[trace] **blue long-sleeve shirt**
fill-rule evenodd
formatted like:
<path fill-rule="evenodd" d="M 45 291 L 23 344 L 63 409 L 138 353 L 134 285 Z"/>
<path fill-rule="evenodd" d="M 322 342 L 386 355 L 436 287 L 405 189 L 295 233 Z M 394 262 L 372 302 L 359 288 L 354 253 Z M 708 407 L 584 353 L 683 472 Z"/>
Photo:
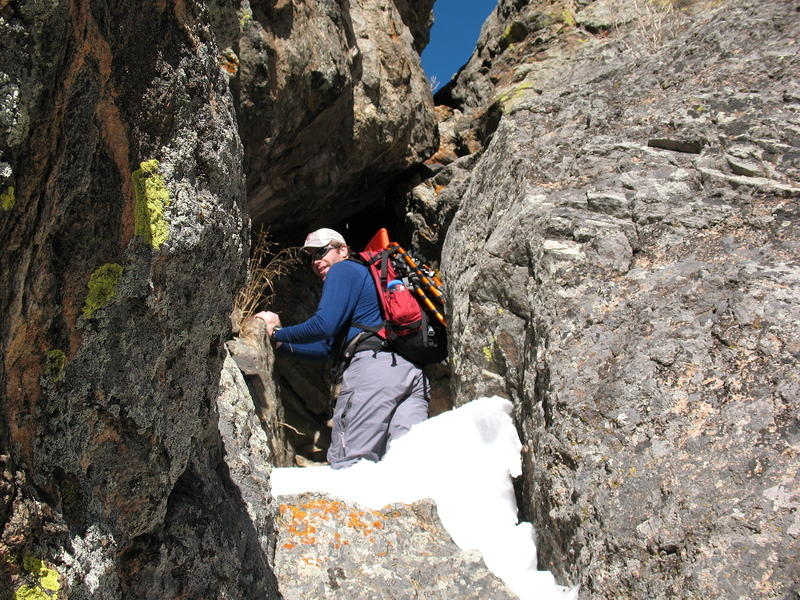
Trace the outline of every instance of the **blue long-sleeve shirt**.
<path fill-rule="evenodd" d="M 362 330 L 352 326 L 353 321 L 371 327 L 380 326 L 383 322 L 380 311 L 378 298 L 373 279 L 367 267 L 354 261 L 344 260 L 331 266 L 324 281 L 321 299 L 314 316 L 299 324 L 282 328 L 275 333 L 273 340 L 283 342 L 278 351 L 284 354 L 288 354 L 302 358 L 321 360 L 328 358 L 335 352 L 334 341 L 337 335 L 349 324 L 345 339 L 349 341 Z"/>

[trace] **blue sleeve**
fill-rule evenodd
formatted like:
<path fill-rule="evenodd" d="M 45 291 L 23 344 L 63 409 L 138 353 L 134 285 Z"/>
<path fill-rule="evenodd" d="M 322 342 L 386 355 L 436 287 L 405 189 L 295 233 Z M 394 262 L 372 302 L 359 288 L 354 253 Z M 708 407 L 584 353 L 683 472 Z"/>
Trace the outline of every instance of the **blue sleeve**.
<path fill-rule="evenodd" d="M 274 340 L 284 343 L 281 348 L 282 353 L 315 358 L 327 357 L 331 355 L 334 338 L 352 318 L 363 282 L 364 275 L 353 265 L 343 262 L 333 265 L 329 270 L 323 286 L 322 295 L 317 309 L 314 315 L 304 322 L 296 325 L 284 327 L 275 333 Z"/>
<path fill-rule="evenodd" d="M 309 360 L 322 361 L 330 357 L 333 353 L 332 340 L 321 340 L 323 341 L 304 343 L 294 343 L 284 342 L 277 348 L 277 352 L 281 354 Z"/>

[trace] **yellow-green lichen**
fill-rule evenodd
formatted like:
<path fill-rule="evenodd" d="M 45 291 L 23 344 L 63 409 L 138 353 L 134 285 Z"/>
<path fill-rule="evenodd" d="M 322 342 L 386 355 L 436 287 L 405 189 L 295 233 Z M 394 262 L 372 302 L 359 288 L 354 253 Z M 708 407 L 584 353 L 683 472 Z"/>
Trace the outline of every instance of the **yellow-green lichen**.
<path fill-rule="evenodd" d="M 88 282 L 88 291 L 83 311 L 84 318 L 91 318 L 96 310 L 106 305 L 116 295 L 116 288 L 121 278 L 124 269 L 119 265 L 114 263 L 109 263 L 103 265 L 94 271 L 91 275 Z"/>
<path fill-rule="evenodd" d="M 4 211 L 10 211 L 14 206 L 16 201 L 15 192 L 15 186 L 8 186 L 0 195 L 0 208 Z"/>
<path fill-rule="evenodd" d="M 560 19 L 565 25 L 574 27 L 576 24 L 576 20 L 575 15 L 572 10 L 565 9 L 561 11 Z"/>
<path fill-rule="evenodd" d="M 46 352 L 45 374 L 50 380 L 55 382 L 60 381 L 64 378 L 64 371 L 66 363 L 66 354 L 62 351 L 57 349 Z"/>
<path fill-rule="evenodd" d="M 239 18 L 239 23 L 240 29 L 244 29 L 249 22 L 253 19 L 253 14 L 251 10 L 245 10 L 240 11 Z"/>
<path fill-rule="evenodd" d="M 13 598 L 16 600 L 52 600 L 52 597 L 46 592 L 40 588 L 26 585 L 23 585 L 15 591 Z"/>
<path fill-rule="evenodd" d="M 499 42 L 502 47 L 506 47 L 514 43 L 522 41 L 527 36 L 528 32 L 526 26 L 522 23 L 515 21 L 507 26 L 500 37 Z"/>
<path fill-rule="evenodd" d="M 59 574 L 55 569 L 48 567 L 44 561 L 31 555 L 24 555 L 22 563 L 23 569 L 36 578 L 35 583 L 20 586 L 14 593 L 14 600 L 52 600 L 57 597 L 57 593 L 60 589 Z"/>
<path fill-rule="evenodd" d="M 501 110 L 504 114 L 509 114 L 527 95 L 527 91 L 534 89 L 533 83 L 526 81 L 502 93 L 496 97 L 495 102 L 500 106 Z"/>
<path fill-rule="evenodd" d="M 487 362 L 491 362 L 494 358 L 494 354 L 492 349 L 488 346 L 484 346 L 483 348 L 482 346 L 482 352 Z"/>
<path fill-rule="evenodd" d="M 155 160 L 140 162 L 140 169 L 133 172 L 132 176 L 136 200 L 135 211 L 135 233 L 155 249 L 158 250 L 168 237 L 168 225 L 164 217 L 164 211 L 170 200 L 170 196 L 163 176 L 159 171 L 159 162 Z"/>

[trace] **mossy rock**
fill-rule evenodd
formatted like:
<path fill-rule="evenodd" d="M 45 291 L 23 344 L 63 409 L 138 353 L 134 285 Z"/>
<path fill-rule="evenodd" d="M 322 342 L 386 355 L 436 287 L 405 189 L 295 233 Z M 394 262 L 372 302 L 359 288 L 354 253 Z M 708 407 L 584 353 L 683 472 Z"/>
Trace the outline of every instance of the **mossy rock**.
<path fill-rule="evenodd" d="M 114 263 L 108 263 L 95 270 L 91 275 L 87 286 L 88 291 L 83 311 L 84 318 L 91 318 L 98 309 L 108 304 L 116 294 L 116 288 L 123 274 L 123 267 Z"/>
<path fill-rule="evenodd" d="M 61 381 L 64 377 L 64 372 L 66 364 L 66 355 L 62 350 L 57 349 L 51 350 L 46 353 L 45 374 L 51 381 L 56 382 Z"/>
<path fill-rule="evenodd" d="M 504 49 L 513 43 L 517 43 L 525 39 L 529 33 L 528 28 L 525 24 L 517 21 L 514 21 L 506 27 L 499 40 L 500 46 Z"/>
<path fill-rule="evenodd" d="M 504 114 L 511 114 L 517 106 L 521 103 L 521 101 L 528 97 L 535 88 L 534 84 L 528 81 L 525 81 L 512 88 L 506 90 L 497 96 L 494 103 L 500 110 Z"/>
<path fill-rule="evenodd" d="M 155 160 L 141 162 L 140 169 L 133 172 L 132 176 L 136 201 L 134 214 L 135 220 L 135 234 L 140 237 L 153 248 L 158 250 L 168 237 L 168 225 L 164 217 L 164 212 L 170 201 L 170 194 L 166 187 L 165 180 L 159 169 L 159 162 Z"/>
<path fill-rule="evenodd" d="M 12 210 L 16 203 L 15 190 L 15 186 L 8 186 L 0 195 L 0 209 L 4 211 L 8 211 Z"/>

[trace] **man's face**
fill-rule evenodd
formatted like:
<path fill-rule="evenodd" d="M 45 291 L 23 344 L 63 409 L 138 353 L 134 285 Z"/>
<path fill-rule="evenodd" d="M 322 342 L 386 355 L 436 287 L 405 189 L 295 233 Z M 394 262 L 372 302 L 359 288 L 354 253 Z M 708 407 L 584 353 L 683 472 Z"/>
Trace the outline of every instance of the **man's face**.
<path fill-rule="evenodd" d="M 311 253 L 311 265 L 314 272 L 321 280 L 325 280 L 327 273 L 331 266 L 348 258 L 348 249 L 345 245 L 337 248 L 330 246 L 325 247 L 317 249 Z"/>

